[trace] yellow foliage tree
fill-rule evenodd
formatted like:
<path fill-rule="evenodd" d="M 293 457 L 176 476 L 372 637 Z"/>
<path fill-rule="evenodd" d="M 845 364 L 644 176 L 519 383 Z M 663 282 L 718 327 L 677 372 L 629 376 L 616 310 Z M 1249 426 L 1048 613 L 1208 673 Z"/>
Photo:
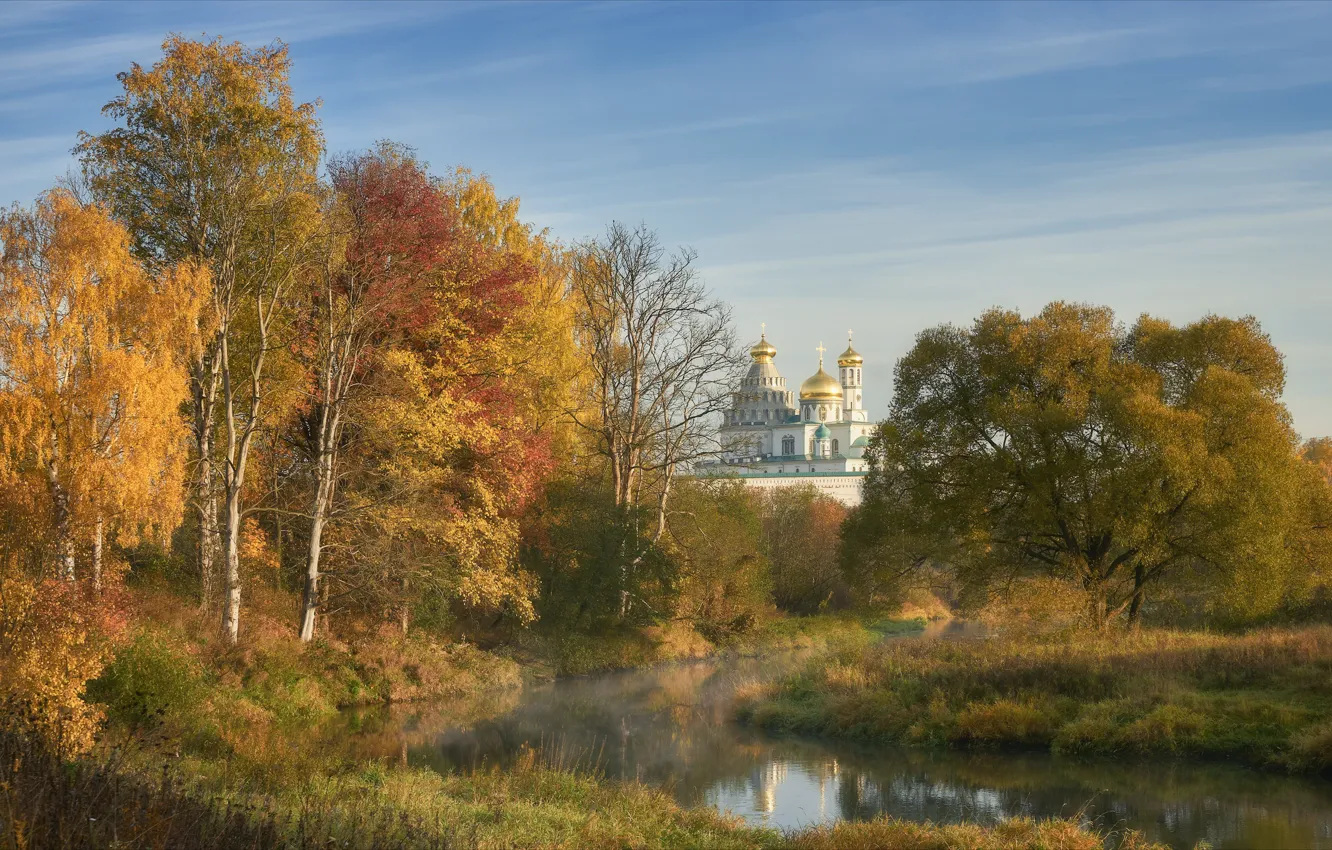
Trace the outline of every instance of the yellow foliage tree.
<path fill-rule="evenodd" d="M 373 570 L 375 580 L 355 582 L 378 592 L 369 605 L 398 613 L 405 628 L 409 608 L 423 600 L 443 601 L 467 611 L 505 612 L 524 622 L 533 618 L 533 581 L 518 566 L 519 517 L 568 450 L 570 435 L 565 417 L 577 364 L 564 254 L 560 246 L 518 219 L 518 199 L 500 199 L 489 180 L 459 169 L 437 183 L 449 219 L 438 235 L 422 300 L 393 350 L 381 352 L 374 376 L 375 387 L 358 412 L 363 457 L 343 492 L 349 520 L 335 531 L 349 553 L 348 536 L 356 538 L 359 564 L 340 564 L 343 577 L 356 570 Z"/>
<path fill-rule="evenodd" d="M 184 363 L 206 277 L 190 265 L 152 277 L 130 255 L 128 234 L 99 207 L 83 205 L 64 191 L 45 194 L 30 211 L 15 207 L 0 217 L 0 518 L 0 694 L 29 705 L 39 726 L 64 750 L 76 751 L 90 745 L 100 714 L 80 697 L 86 680 L 98 674 L 106 658 L 108 633 L 116 629 L 116 605 L 96 597 L 101 583 L 103 535 L 111 534 L 128 543 L 146 531 L 169 532 L 181 513 L 185 437 L 177 412 L 187 393 Z M 77 554 L 88 554 L 85 583 L 75 583 Z"/>
<path fill-rule="evenodd" d="M 102 535 L 112 530 L 128 541 L 146 529 L 171 530 L 179 520 L 184 457 L 178 407 L 187 395 L 180 340 L 190 339 L 205 275 L 188 265 L 151 278 L 130 254 L 127 232 L 98 207 L 81 205 L 71 194 L 57 190 L 42 197 L 31 212 L 16 207 L 0 217 L 0 425 L 0 480 L 9 491 L 46 491 L 45 516 L 30 518 L 26 530 L 32 541 L 46 544 L 43 561 L 54 562 L 59 576 L 73 581 L 78 540 L 88 540 L 92 555 L 90 578 L 99 583 Z"/>

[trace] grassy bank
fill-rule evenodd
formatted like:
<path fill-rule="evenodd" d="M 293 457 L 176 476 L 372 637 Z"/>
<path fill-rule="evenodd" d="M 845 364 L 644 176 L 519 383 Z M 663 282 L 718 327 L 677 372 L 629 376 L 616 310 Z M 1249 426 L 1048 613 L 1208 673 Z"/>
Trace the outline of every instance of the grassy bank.
<path fill-rule="evenodd" d="M 876 742 L 965 747 L 1025 747 L 1083 754 L 1131 754 L 1234 758 L 1262 766 L 1305 772 L 1332 770 L 1332 626 L 1224 635 L 1159 631 L 1048 642 L 1009 639 L 893 642 L 842 651 L 777 684 L 753 689 L 739 702 L 739 718 L 771 731 L 839 736 Z"/>
<path fill-rule="evenodd" d="M 184 756 L 164 762 L 146 749 L 99 750 L 71 763 L 54 758 L 43 744 L 10 728 L 0 730 L 0 848 L 131 846 L 226 850 L 259 847 L 323 848 L 517 848 L 521 847 L 660 848 L 879 848 L 1004 850 L 1034 847 L 1100 850 L 1103 838 L 1070 820 L 1038 822 L 1015 820 L 993 828 L 909 824 L 886 819 L 786 834 L 751 828 L 708 809 L 682 809 L 663 792 L 634 784 L 613 784 L 548 763 L 534 750 L 510 770 L 451 776 L 375 763 L 340 762 L 298 751 L 281 767 L 256 761 L 252 754 L 225 760 Z M 1125 850 L 1145 850 L 1149 845 L 1132 833 L 1119 846 Z"/>
<path fill-rule="evenodd" d="M 302 647 L 279 620 L 255 613 L 244 650 L 226 648 L 210 637 L 210 625 L 193 613 L 154 614 L 160 600 L 145 592 L 138 600 L 138 624 L 101 677 L 89 685 L 89 696 L 105 706 L 108 723 L 98 747 L 72 760 L 59 758 L 47 740 L 26 730 L 20 712 L 0 712 L 0 850 L 80 846 L 133 846 L 183 848 L 451 848 L 587 847 L 698 848 L 974 848 L 981 850 L 1042 846 L 1091 850 L 1102 847 L 1102 837 L 1074 821 L 1014 821 L 992 828 L 923 825 L 887 820 L 786 833 L 749 827 L 709 808 L 682 808 L 660 788 L 612 782 L 531 749 L 506 768 L 442 774 L 407 766 L 401 741 L 355 749 L 344 746 L 347 729 L 327 720 L 340 707 L 363 703 L 456 698 L 460 704 L 444 708 L 455 725 L 497 709 L 480 707 L 479 694 L 518 694 L 519 664 L 464 644 L 444 644 L 382 632 L 347 635 Z M 832 616 L 768 621 L 747 634 L 745 641 L 707 647 L 707 653 L 816 648 L 846 654 L 867 646 L 881 634 L 920 628 L 924 621 L 882 621 Z M 661 648 L 643 654 L 640 664 L 663 660 Z M 1135 834 L 1120 846 L 1136 849 L 1148 846 Z"/>
<path fill-rule="evenodd" d="M 919 631 L 926 626 L 925 618 L 893 619 L 853 614 L 830 614 L 813 616 L 775 616 L 761 620 L 748 630 L 710 641 L 685 622 L 597 634 L 532 632 L 519 639 L 517 656 L 528 669 L 548 675 L 564 676 L 649 667 L 659 664 L 700 659 L 721 655 L 753 656 L 766 653 L 799 650 L 832 651 L 867 645 L 881 636 Z"/>
<path fill-rule="evenodd" d="M 184 749 L 226 758 L 258 741 L 324 721 L 345 707 L 391 703 L 472 699 L 522 687 L 519 665 L 465 643 L 447 643 L 422 635 L 405 636 L 392 628 L 344 634 L 302 645 L 282 615 L 289 599 L 273 599 L 273 612 L 257 605 L 250 612 L 248 630 L 242 647 L 230 647 L 218 638 L 212 620 L 168 593 L 140 590 L 133 598 L 135 626 L 123 637 L 109 665 L 86 687 L 87 697 L 104 708 L 109 733 L 151 734 L 159 739 L 176 741 Z"/>

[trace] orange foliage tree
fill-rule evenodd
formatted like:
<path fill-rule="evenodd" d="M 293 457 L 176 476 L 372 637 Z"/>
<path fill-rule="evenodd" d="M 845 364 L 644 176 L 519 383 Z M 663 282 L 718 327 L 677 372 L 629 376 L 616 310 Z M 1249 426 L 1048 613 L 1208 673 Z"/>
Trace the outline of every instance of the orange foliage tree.
<path fill-rule="evenodd" d="M 512 613 L 521 621 L 532 619 L 531 582 L 517 565 L 518 517 L 552 469 L 572 369 L 573 345 L 561 249 L 517 218 L 517 199 L 499 199 L 490 183 L 463 170 L 434 181 L 407 149 L 386 144 L 368 154 L 339 161 L 332 168 L 333 200 L 326 215 L 328 238 L 337 246 L 312 287 L 309 331 L 302 343 L 309 364 L 310 401 L 296 422 L 314 508 L 307 548 L 302 637 L 312 635 L 321 592 L 341 601 L 339 607 L 394 615 L 405 629 L 413 606 Z M 326 568 L 316 567 L 327 544 L 334 544 Z"/>

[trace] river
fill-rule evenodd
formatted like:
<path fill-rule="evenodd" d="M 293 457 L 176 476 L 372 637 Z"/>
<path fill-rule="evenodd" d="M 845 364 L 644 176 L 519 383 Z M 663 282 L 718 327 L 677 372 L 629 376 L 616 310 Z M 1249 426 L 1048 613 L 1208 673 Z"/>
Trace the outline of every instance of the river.
<path fill-rule="evenodd" d="M 886 814 L 913 821 L 994 823 L 1015 816 L 1069 816 L 1080 812 L 1107 831 L 1130 827 L 1172 847 L 1191 848 L 1203 840 L 1215 848 L 1332 848 L 1332 782 L 1265 773 L 1230 764 L 1189 761 L 1092 761 L 1032 753 L 965 753 L 860 746 L 842 742 L 771 737 L 731 721 L 731 704 L 736 687 L 778 675 L 807 660 L 795 653 L 756 659 L 716 660 L 561 680 L 532 687 L 464 722 L 450 709 L 398 708 L 349 718 L 367 752 L 393 752 L 407 763 L 447 771 L 506 764 L 526 748 L 538 748 L 554 763 L 599 771 L 609 778 L 638 781 L 667 788 L 683 805 L 711 805 L 759 825 L 785 828 Z M 948 639 L 959 627 L 943 624 L 930 627 L 925 639 Z"/>

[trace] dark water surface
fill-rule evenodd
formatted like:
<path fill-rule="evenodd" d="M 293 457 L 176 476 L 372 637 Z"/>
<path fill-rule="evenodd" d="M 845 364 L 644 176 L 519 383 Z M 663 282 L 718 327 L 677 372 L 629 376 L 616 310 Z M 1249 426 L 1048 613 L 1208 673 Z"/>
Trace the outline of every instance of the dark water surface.
<path fill-rule="evenodd" d="M 1036 754 L 964 753 L 866 747 L 831 741 L 770 737 L 729 720 L 735 688 L 784 673 L 804 660 L 794 655 L 707 662 L 565 680 L 527 688 L 484 718 L 464 723 L 448 709 L 396 711 L 353 717 L 364 752 L 395 753 L 409 763 L 446 771 L 509 763 L 526 748 L 536 748 L 562 764 L 597 768 L 608 777 L 666 786 L 683 805 L 713 805 L 760 825 L 788 828 L 843 819 L 867 819 L 883 813 L 914 821 L 994 823 L 1013 816 L 1069 816 L 1082 811 L 1104 829 L 1134 828 L 1161 842 L 1187 849 L 1204 840 L 1216 848 L 1332 848 L 1332 782 L 1292 778 L 1219 763 L 1087 761 Z M 947 636 L 958 627 L 932 627 L 927 637 Z"/>

